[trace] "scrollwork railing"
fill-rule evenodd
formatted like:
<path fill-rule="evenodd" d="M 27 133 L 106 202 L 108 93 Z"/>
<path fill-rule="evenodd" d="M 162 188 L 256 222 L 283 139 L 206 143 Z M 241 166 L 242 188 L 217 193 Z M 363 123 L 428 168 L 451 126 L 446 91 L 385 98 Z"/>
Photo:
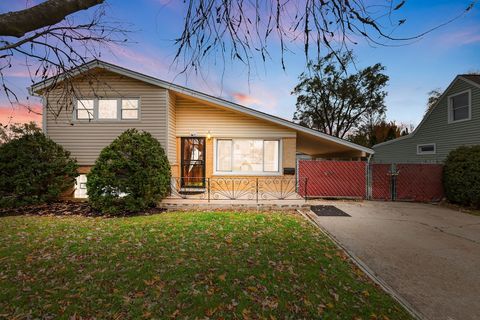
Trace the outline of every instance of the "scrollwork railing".
<path fill-rule="evenodd" d="M 205 200 L 248 200 L 257 202 L 271 200 L 297 200 L 306 199 L 306 194 L 307 180 L 303 179 L 299 180 L 295 178 L 277 177 L 215 177 L 211 178 L 206 178 L 199 183 L 189 186 L 188 179 L 182 178 L 172 178 L 171 189 L 171 197 L 175 198 Z"/>

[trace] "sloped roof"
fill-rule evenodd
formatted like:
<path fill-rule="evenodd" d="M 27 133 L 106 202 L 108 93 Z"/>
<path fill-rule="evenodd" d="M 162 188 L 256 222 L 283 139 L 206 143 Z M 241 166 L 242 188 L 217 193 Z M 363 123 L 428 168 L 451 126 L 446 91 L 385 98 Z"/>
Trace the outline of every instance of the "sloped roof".
<path fill-rule="evenodd" d="M 455 83 L 459 80 L 463 80 L 471 84 L 480 88 L 480 75 L 464 74 L 460 74 L 462 75 L 457 75 L 454 79 L 444 91 L 435 104 L 426 114 L 423 118 L 419 125 L 415 128 L 413 132 L 408 135 L 384 142 L 375 145 L 371 148 L 376 148 L 380 146 L 391 144 L 400 141 L 414 137 L 414 136 L 418 130 L 424 123 L 439 103 L 448 93 L 448 92 L 453 85 Z"/>
<path fill-rule="evenodd" d="M 74 76 L 95 68 L 100 68 L 145 82 L 195 98 L 207 101 L 235 111 L 243 113 L 258 118 L 272 122 L 298 131 L 304 133 L 357 150 L 370 154 L 375 153 L 372 149 L 358 145 L 349 141 L 326 134 L 316 130 L 305 127 L 288 120 L 278 117 L 250 108 L 207 94 L 185 87 L 150 76 L 103 61 L 95 59 L 73 69 L 69 72 L 69 76 Z M 40 82 L 34 84 L 28 88 L 31 93 L 38 93 L 58 81 L 62 81 L 62 75 L 59 77 L 52 77 Z"/>
<path fill-rule="evenodd" d="M 461 77 L 476 83 L 476 84 L 480 85 L 480 74 L 462 74 L 464 75 L 460 75 Z"/>

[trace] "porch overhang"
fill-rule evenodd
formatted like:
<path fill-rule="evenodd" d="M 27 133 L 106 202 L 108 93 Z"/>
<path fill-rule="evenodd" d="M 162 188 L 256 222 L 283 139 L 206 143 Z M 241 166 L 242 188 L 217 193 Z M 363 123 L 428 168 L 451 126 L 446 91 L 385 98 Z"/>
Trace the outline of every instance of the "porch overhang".
<path fill-rule="evenodd" d="M 297 132 L 297 152 L 317 158 L 347 158 L 356 157 L 354 158 L 365 157 L 375 152 L 371 149 L 352 144 L 351 146 L 349 142 L 342 140 L 345 143 L 341 143 L 337 140 L 328 140 L 321 136 L 316 135 L 304 132 Z"/>

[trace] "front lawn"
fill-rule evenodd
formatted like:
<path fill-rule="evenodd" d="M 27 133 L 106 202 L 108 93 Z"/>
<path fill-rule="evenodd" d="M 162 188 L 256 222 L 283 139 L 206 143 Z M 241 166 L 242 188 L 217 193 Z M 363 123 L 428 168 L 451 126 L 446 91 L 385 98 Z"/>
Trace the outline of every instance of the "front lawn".
<path fill-rule="evenodd" d="M 234 318 L 239 319 L 301 319 L 411 319 L 409 315 L 385 293 L 375 286 L 326 238 L 316 229 L 297 215 L 282 213 L 213 213 L 168 213 L 155 215 L 123 218 L 48 217 L 26 216 L 0 218 L 0 318 L 66 318 L 95 317 L 99 319 L 151 318 L 210 319 Z"/>

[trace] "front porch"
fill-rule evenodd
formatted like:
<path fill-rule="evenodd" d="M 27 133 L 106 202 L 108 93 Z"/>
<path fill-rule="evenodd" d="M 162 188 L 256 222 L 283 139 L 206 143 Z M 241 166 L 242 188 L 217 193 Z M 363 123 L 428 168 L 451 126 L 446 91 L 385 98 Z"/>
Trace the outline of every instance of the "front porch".
<path fill-rule="evenodd" d="M 170 195 L 161 202 L 161 205 L 169 209 L 173 209 L 199 207 L 220 209 L 221 208 L 253 208 L 274 209 L 296 209 L 305 206 L 307 196 L 305 192 L 308 183 L 307 179 L 299 180 L 295 177 L 281 177 L 219 177 L 205 178 L 198 181 L 191 181 L 198 178 L 183 177 L 181 178 L 172 178 Z M 192 187 L 192 185 L 198 185 L 198 187 Z"/>
<path fill-rule="evenodd" d="M 214 199 L 209 201 L 206 199 L 199 199 L 167 197 L 158 205 L 170 211 L 183 211 L 187 210 L 191 211 L 202 210 L 269 210 L 277 211 L 282 210 L 289 210 L 306 209 L 310 207 L 309 203 L 303 199 L 279 200 L 274 201 L 268 200 L 261 200 L 257 201 L 253 200 L 218 200 Z"/>

